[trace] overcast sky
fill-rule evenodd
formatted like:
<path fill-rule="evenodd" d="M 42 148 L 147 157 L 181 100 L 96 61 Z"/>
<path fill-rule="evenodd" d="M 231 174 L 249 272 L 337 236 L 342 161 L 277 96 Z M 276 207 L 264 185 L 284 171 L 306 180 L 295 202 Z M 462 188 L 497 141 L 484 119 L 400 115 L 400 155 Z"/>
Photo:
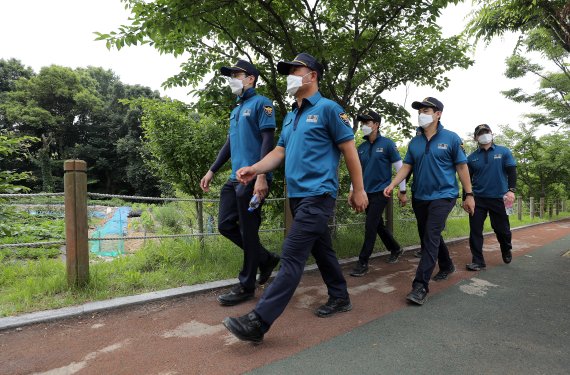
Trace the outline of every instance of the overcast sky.
<path fill-rule="evenodd" d="M 95 31 L 108 32 L 127 22 L 129 14 L 119 0 L 0 0 L 0 13 L 3 17 L 0 23 L 0 58 L 15 58 L 38 73 L 41 67 L 55 64 L 73 68 L 90 66 L 99 66 L 114 71 L 124 83 L 145 85 L 158 90 L 163 94 L 186 102 L 191 100 L 187 93 L 190 88 L 161 89 L 161 84 L 169 77 L 179 72 L 179 66 L 183 60 L 160 54 L 149 46 L 128 47 L 119 51 L 106 49 L 104 41 L 95 42 Z M 517 87 L 532 90 L 539 86 L 536 79 L 508 80 L 503 74 L 505 67 L 505 58 L 511 54 L 516 42 L 517 35 L 510 35 L 492 42 L 489 46 L 479 45 L 474 55 L 475 64 L 467 70 L 455 70 L 447 74 L 451 81 L 450 87 L 441 93 L 427 87 L 404 87 L 384 95 L 386 99 L 405 105 L 410 111 L 410 119 L 415 125 L 417 115 L 410 107 L 411 102 L 433 95 L 445 104 L 442 121 L 445 127 L 454 131 L 464 138 L 480 123 L 488 123 L 492 127 L 498 124 L 508 124 L 515 127 L 523 119 L 520 115 L 529 112 L 529 108 L 506 99 L 499 91 Z M 446 36 L 459 32 L 464 28 L 466 16 L 470 9 L 471 1 L 446 9 L 439 21 Z"/>

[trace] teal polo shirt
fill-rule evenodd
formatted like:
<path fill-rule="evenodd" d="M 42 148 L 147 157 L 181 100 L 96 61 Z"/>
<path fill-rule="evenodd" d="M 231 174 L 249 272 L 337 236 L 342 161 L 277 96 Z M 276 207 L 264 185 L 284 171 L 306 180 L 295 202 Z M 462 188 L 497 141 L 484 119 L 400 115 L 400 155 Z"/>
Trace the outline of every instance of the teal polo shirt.
<path fill-rule="evenodd" d="M 508 184 L 506 168 L 516 166 L 516 162 L 510 150 L 503 146 L 492 144 L 487 151 L 480 147 L 468 156 L 468 165 L 472 181 L 473 190 L 474 196 L 485 198 L 502 198 L 508 190 Z"/>
<path fill-rule="evenodd" d="M 413 179 L 412 188 L 413 198 L 421 200 L 431 200 L 447 198 L 457 198 L 459 194 L 459 189 L 456 174 L 456 165 L 466 163 L 467 159 L 462 145 L 463 143 L 460 137 L 454 132 L 444 129 L 442 124 L 438 123 L 436 134 L 428 141 L 421 128 L 418 128 L 417 134 L 410 142 L 408 146 L 408 150 L 403 162 L 413 167 Z"/>
<path fill-rule="evenodd" d="M 242 96 L 238 98 L 238 104 L 232 111 L 230 115 L 230 125 L 229 132 L 232 169 L 231 180 L 236 180 L 236 171 L 243 167 L 250 166 L 258 162 L 260 159 L 262 139 L 261 134 L 262 130 L 275 129 L 276 127 L 275 116 L 272 102 L 266 97 L 257 94 L 253 88 L 249 88 Z M 270 174 L 267 178 L 271 178 Z"/>
<path fill-rule="evenodd" d="M 368 136 L 364 136 L 365 140 L 358 148 L 358 153 L 363 173 L 364 188 L 367 193 L 373 193 L 381 191 L 390 184 L 392 177 L 392 164 L 402 159 L 397 149 L 395 144 L 391 139 L 384 137 L 379 134 L 373 143 L 370 142 Z"/>
<path fill-rule="evenodd" d="M 338 178 L 337 171 L 340 155 L 340 151 L 337 145 L 354 139 L 350 121 L 342 107 L 333 101 L 325 98 L 318 92 L 309 98 L 303 99 L 302 108 L 298 108 L 297 103 L 293 104 L 293 110 L 286 115 L 283 122 L 283 128 L 278 142 L 278 146 L 285 148 L 285 169 L 288 197 L 297 198 L 321 195 L 327 193 L 336 198 L 338 187 Z"/>

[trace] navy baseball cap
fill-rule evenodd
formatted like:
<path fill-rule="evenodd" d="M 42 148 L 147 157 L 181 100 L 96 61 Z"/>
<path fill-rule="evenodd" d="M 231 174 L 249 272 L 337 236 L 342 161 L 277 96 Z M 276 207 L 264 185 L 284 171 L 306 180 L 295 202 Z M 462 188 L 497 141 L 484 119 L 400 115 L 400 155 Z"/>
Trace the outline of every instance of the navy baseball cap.
<path fill-rule="evenodd" d="M 487 131 L 492 132 L 491 128 L 486 124 L 481 124 L 476 127 L 474 131 L 474 137 L 477 137 L 481 132 L 486 130 Z"/>
<path fill-rule="evenodd" d="M 416 101 L 412 103 L 412 108 L 418 110 L 421 108 L 429 107 L 434 108 L 440 111 L 443 111 L 444 107 L 444 106 L 438 99 L 431 97 L 426 97 L 426 98 L 421 101 L 422 102 Z"/>
<path fill-rule="evenodd" d="M 300 53 L 295 57 L 293 61 L 280 61 L 277 65 L 277 69 L 279 74 L 285 75 L 289 75 L 291 67 L 298 66 L 304 66 L 308 68 L 313 71 L 317 72 L 319 78 L 322 77 L 323 71 L 323 67 L 314 57 L 307 53 Z"/>
<path fill-rule="evenodd" d="M 231 76 L 232 73 L 245 72 L 246 74 L 255 76 L 256 80 L 259 76 L 259 72 L 255 66 L 249 62 L 244 60 L 238 60 L 236 64 L 230 67 L 224 67 L 220 68 L 221 74 L 225 76 Z"/>
<path fill-rule="evenodd" d="M 381 121 L 381 116 L 377 113 L 374 111 L 370 110 L 368 111 L 358 115 L 357 118 L 358 121 L 371 121 L 380 123 Z"/>

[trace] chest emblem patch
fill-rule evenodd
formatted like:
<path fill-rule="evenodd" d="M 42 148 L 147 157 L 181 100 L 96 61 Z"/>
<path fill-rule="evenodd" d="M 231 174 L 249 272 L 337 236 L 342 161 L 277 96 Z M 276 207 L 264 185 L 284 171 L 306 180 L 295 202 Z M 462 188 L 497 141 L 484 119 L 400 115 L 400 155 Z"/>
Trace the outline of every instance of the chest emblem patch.
<path fill-rule="evenodd" d="M 308 115 L 306 119 L 306 122 L 309 123 L 309 122 L 312 123 L 317 123 L 318 121 L 318 115 Z"/>
<path fill-rule="evenodd" d="M 384 151 L 385 150 L 381 147 L 378 147 L 376 150 L 377 153 L 383 153 Z"/>
<path fill-rule="evenodd" d="M 502 154 L 495 154 L 494 157 L 494 159 L 501 159 L 502 158 Z"/>
<path fill-rule="evenodd" d="M 444 150 L 448 149 L 448 145 L 443 143 L 439 143 L 441 144 L 438 144 L 438 149 L 444 149 Z"/>

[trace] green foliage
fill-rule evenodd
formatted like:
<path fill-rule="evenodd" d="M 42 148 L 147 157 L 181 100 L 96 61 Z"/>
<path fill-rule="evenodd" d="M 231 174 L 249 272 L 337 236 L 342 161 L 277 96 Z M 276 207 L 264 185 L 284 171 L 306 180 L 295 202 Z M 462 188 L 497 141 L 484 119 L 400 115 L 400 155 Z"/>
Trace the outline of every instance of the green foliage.
<path fill-rule="evenodd" d="M 479 0 L 475 2 L 479 7 L 473 14 L 467 28 L 468 33 L 473 36 L 484 39 L 488 41 L 494 37 L 499 36 L 509 31 L 526 33 L 536 29 L 543 29 L 547 31 L 550 37 L 556 44 L 570 53 L 570 3 L 566 0 Z"/>
<path fill-rule="evenodd" d="M 448 80 L 443 73 L 457 67 L 467 68 L 472 62 L 465 56 L 467 45 L 458 37 L 443 38 L 437 20 L 442 9 L 455 1 L 420 2 L 412 0 L 384 0 L 362 1 L 328 0 L 313 2 L 297 0 L 220 1 L 214 0 L 190 2 L 183 0 L 163 0 L 152 2 L 133 0 L 123 0 L 132 14 L 131 23 L 109 33 L 99 33 L 98 40 L 106 40 L 108 49 L 148 43 L 163 53 L 189 56 L 180 73 L 165 82 L 166 86 L 198 86 L 212 71 L 218 72 L 221 65 L 232 63 L 238 58 L 245 58 L 255 63 L 261 72 L 260 76 L 265 86 L 259 87 L 262 93 L 275 100 L 281 116 L 285 114 L 289 108 L 285 92 L 285 78 L 277 74 L 276 65 L 280 59 L 291 59 L 300 52 L 309 52 L 323 62 L 327 72 L 320 86 L 324 95 L 338 102 L 352 115 L 364 108 L 375 108 L 381 111 L 390 123 L 396 124 L 406 134 L 412 129 L 406 109 L 381 97 L 383 92 L 407 83 L 430 86 L 440 90 L 448 86 Z M 221 80 L 217 72 L 204 89 L 195 92 L 200 98 L 198 109 L 200 113 L 226 114 L 232 98 L 220 90 Z"/>
<path fill-rule="evenodd" d="M 17 182 L 24 181 L 30 177 L 30 173 L 26 172 L 18 172 L 4 169 L 7 165 L 6 160 L 8 156 L 10 160 L 17 160 L 22 158 L 25 154 L 26 150 L 36 138 L 24 136 L 25 137 L 17 137 L 11 132 L 0 133 L 0 167 L 3 167 L 0 171 L 0 193 L 10 193 L 23 192 L 29 190 L 24 186 L 14 184 Z"/>
<path fill-rule="evenodd" d="M 143 113 L 142 122 L 142 127 L 144 131 L 144 146 L 151 158 L 147 162 L 159 177 L 176 187 L 184 193 L 199 199 L 203 196 L 203 192 L 199 186 L 199 181 L 215 159 L 218 151 L 226 140 L 227 126 L 224 121 L 216 120 L 206 117 L 201 117 L 190 110 L 184 103 L 174 100 L 160 100 L 140 99 L 127 102 L 132 106 L 142 108 Z"/>

